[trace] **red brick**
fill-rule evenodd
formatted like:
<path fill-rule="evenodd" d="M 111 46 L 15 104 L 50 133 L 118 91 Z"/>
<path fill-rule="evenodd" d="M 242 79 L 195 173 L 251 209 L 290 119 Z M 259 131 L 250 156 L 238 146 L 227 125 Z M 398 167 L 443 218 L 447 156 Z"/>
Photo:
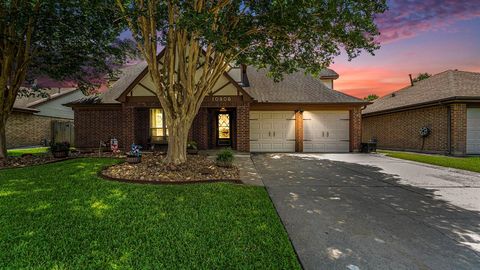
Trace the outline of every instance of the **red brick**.
<path fill-rule="evenodd" d="M 379 148 L 397 150 L 414 151 L 447 154 L 449 153 L 448 145 L 448 107 L 450 106 L 451 114 L 451 146 L 452 154 L 457 155 L 464 155 L 466 152 L 466 104 L 450 104 L 452 105 L 441 105 L 370 116 L 364 116 L 362 125 L 363 133 L 362 141 L 365 142 L 373 138 L 377 139 Z M 419 132 L 422 127 L 429 127 L 432 133 L 424 139 L 420 136 Z"/>

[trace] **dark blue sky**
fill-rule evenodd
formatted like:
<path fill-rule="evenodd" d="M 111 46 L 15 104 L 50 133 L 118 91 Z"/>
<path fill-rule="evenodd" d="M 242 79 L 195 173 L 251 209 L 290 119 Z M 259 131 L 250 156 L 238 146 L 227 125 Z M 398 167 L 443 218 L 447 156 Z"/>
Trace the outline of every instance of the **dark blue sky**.
<path fill-rule="evenodd" d="M 454 1 L 427 0 L 423 1 L 412 1 L 398 0 L 389 2 L 390 9 L 376 20 L 382 34 L 379 39 L 383 47 L 373 56 L 365 54 L 349 63 L 343 55 L 337 58 L 333 68 L 341 75 L 336 84 L 336 88 L 353 95 L 362 97 L 371 93 L 382 95 L 409 85 L 408 73 L 415 75 L 421 72 L 438 73 L 448 69 L 455 69 L 480 72 L 480 0 Z"/>

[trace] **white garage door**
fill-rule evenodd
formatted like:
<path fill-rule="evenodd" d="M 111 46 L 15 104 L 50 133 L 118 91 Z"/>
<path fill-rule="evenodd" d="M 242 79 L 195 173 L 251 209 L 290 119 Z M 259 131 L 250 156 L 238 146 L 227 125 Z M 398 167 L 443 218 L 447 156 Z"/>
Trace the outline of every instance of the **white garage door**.
<path fill-rule="evenodd" d="M 349 111 L 306 111 L 303 113 L 304 125 L 304 152 L 349 152 L 350 148 L 349 137 Z"/>
<path fill-rule="evenodd" d="M 255 152 L 295 152 L 295 116 L 293 111 L 250 111 L 250 151 Z"/>
<path fill-rule="evenodd" d="M 467 154 L 480 154 L 480 108 L 468 108 L 467 111 Z"/>

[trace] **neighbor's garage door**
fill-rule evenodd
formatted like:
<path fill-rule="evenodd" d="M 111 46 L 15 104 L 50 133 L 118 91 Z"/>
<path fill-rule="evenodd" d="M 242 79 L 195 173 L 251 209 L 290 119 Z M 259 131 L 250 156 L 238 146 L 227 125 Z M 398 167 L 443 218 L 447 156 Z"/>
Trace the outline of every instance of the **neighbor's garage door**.
<path fill-rule="evenodd" d="M 467 154 L 480 154 L 480 108 L 468 108 L 467 111 Z"/>
<path fill-rule="evenodd" d="M 295 152 L 295 116 L 293 111 L 250 111 L 250 152 Z"/>
<path fill-rule="evenodd" d="M 304 152 L 349 152 L 350 149 L 349 144 L 349 111 L 306 111 L 303 113 L 304 125 Z"/>

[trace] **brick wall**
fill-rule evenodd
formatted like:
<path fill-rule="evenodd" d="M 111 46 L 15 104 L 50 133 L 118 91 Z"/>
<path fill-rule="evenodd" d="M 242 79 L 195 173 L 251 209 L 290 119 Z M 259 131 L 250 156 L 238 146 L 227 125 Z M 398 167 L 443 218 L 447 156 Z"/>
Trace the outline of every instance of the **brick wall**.
<path fill-rule="evenodd" d="M 301 111 L 296 111 L 295 114 L 295 152 L 303 152 L 304 140 L 304 129 L 303 112 Z"/>
<path fill-rule="evenodd" d="M 250 140 L 249 141 L 250 135 L 249 131 L 250 125 L 250 118 L 249 114 L 250 110 L 250 107 L 248 103 L 241 105 L 236 108 L 237 136 L 237 150 L 241 152 L 249 152 Z"/>
<path fill-rule="evenodd" d="M 107 107 L 101 108 L 75 108 L 74 112 L 75 118 L 75 146 L 78 148 L 97 148 L 100 141 L 106 141 L 114 137 L 118 139 L 121 145 L 123 141 L 122 122 L 122 111 L 120 107 L 111 108 Z"/>
<path fill-rule="evenodd" d="M 121 117 L 123 132 L 123 138 L 124 139 L 119 142 L 120 147 L 121 147 L 126 150 L 130 149 L 130 145 L 134 143 L 138 143 L 135 140 L 135 107 L 131 106 L 123 105 L 122 108 L 122 119 Z"/>
<path fill-rule="evenodd" d="M 363 134 L 362 141 L 365 142 L 373 138 L 377 139 L 379 148 L 400 150 L 445 153 L 448 151 L 448 106 L 434 106 L 432 107 L 422 108 L 374 116 L 363 117 L 362 124 Z M 429 127 L 432 131 L 431 135 L 423 140 L 418 133 L 423 126 Z"/>
<path fill-rule="evenodd" d="M 453 155 L 457 155 L 461 156 L 466 154 L 467 128 L 467 108 L 466 104 L 452 104 L 451 107 L 451 150 Z"/>
<path fill-rule="evenodd" d="M 203 150 L 208 149 L 209 145 L 208 144 L 208 113 L 207 108 L 201 108 L 195 118 L 190 131 L 191 135 L 191 139 L 192 139 L 197 142 L 199 150 Z"/>
<path fill-rule="evenodd" d="M 353 152 L 359 152 L 361 147 L 362 133 L 362 120 L 361 109 L 360 107 L 356 107 L 351 110 L 350 111 L 350 150 Z"/>
<path fill-rule="evenodd" d="M 43 140 L 52 140 L 52 121 L 70 121 L 62 118 L 49 117 L 36 115 L 27 113 L 13 112 L 8 118 L 6 126 L 6 132 L 7 148 L 11 148 L 27 146 L 40 145 Z"/>

